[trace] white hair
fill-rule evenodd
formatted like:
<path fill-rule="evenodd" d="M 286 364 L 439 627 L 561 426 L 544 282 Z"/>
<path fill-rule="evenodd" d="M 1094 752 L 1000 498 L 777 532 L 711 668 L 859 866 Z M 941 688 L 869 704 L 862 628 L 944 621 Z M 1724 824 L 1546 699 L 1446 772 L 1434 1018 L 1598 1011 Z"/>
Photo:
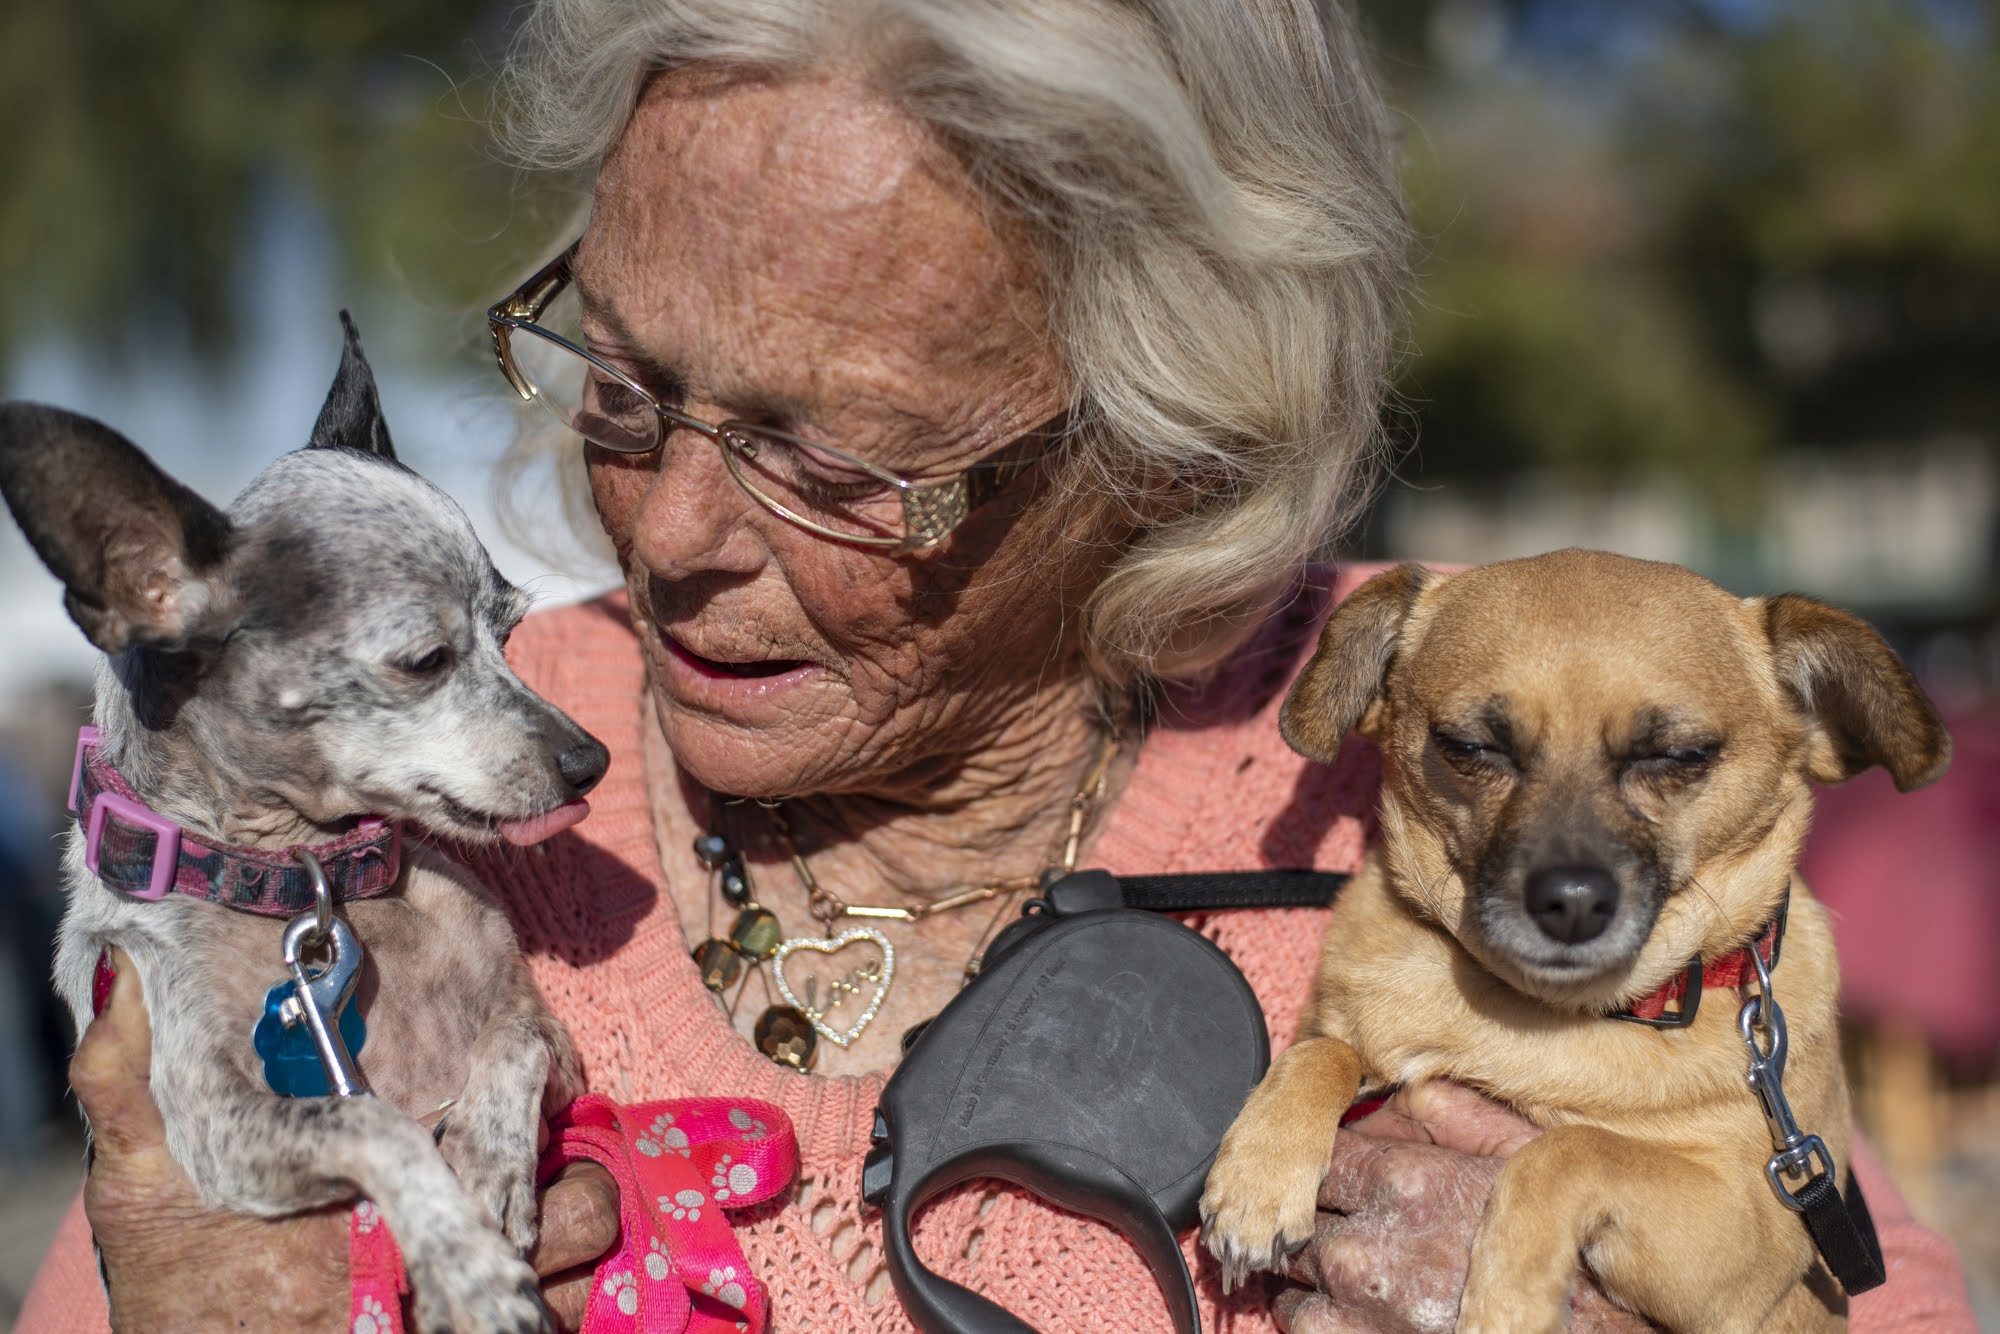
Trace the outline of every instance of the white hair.
<path fill-rule="evenodd" d="M 1335 0 L 535 0 L 504 77 L 507 143 L 527 165 L 591 168 L 611 149 L 652 72 L 683 64 L 852 72 L 939 137 L 994 205 L 1024 220 L 1048 280 L 1052 326 L 1077 395 L 1066 485 L 1150 502 L 1147 519 L 1082 608 L 1089 661 L 1111 683 L 1193 676 L 1232 648 L 1306 563 L 1322 556 L 1359 510 L 1378 470 L 1380 418 L 1396 336 L 1408 230 L 1393 172 L 1390 124 L 1354 28 Z"/>

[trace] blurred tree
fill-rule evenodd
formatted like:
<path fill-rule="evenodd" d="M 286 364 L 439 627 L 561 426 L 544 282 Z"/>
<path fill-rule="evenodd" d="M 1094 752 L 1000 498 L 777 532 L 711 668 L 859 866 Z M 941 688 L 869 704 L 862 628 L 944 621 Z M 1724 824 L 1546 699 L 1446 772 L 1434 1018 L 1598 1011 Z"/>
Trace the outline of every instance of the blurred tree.
<path fill-rule="evenodd" d="M 499 235 L 509 217 L 512 180 L 487 147 L 485 74 L 503 38 L 496 15 L 443 0 L 363 5 L 327 0 L 275 6 L 259 0 L 211 0 L 195 7 L 166 0 L 15 0 L 0 8 L 0 118 L 13 129 L 0 146 L 0 276 L 11 299 L 0 319 L 0 354 L 37 333 L 65 333 L 128 349 L 139 340 L 188 340 L 207 358 L 226 353 L 234 335 L 239 260 L 271 191 L 296 192 L 328 216 L 347 275 L 415 283 L 421 297 L 468 304 L 544 237 L 515 241 L 504 260 L 473 244 Z"/>
<path fill-rule="evenodd" d="M 1593 476 L 1662 469 L 1703 485 L 1727 520 L 1754 515 L 1753 464 L 1772 446 L 1969 431 L 2000 439 L 2000 385 L 1990 373 L 2000 344 L 2000 65 L 1987 4 L 1878 0 L 1645 0 L 1614 6 L 1563 0 L 1364 0 L 1362 7 L 1409 119 L 1407 176 L 1414 216 L 1428 247 L 1404 390 L 1421 429 L 1415 466 L 1428 473 L 1499 476 L 1533 465 Z"/>
<path fill-rule="evenodd" d="M 2000 441 L 2000 385 L 1990 372 L 2000 354 L 2000 57 L 1990 27 L 1965 27 L 1918 8 L 1861 0 L 1783 6 L 1752 39 L 1730 42 L 1721 61 L 1712 41 L 1693 45 L 1628 111 L 1628 161 L 1662 205 L 1662 266 L 1700 304 L 1704 337 L 1754 371 L 1761 392 L 1782 409 L 1779 428 L 1791 442 L 1832 443 L 1861 438 L 1898 440 L 1962 430 Z M 1707 96 L 1686 96 L 1690 77 L 1711 87 Z M 1722 71 L 1724 79 L 1697 70 L 1692 61 Z"/>
<path fill-rule="evenodd" d="M 1674 470 L 1722 492 L 1773 444 L 1919 423 L 2000 433 L 2000 384 L 1988 372 L 2000 335 L 2000 93 L 1989 0 L 1356 0 L 1408 118 L 1408 182 L 1427 251 L 1405 394 L 1424 430 L 1418 463 L 1428 471 L 1499 474 L 1538 464 L 1608 475 L 1633 468 Z M 234 338 L 242 255 L 272 197 L 298 195 L 329 218 L 345 281 L 395 282 L 400 298 L 451 313 L 471 312 L 552 235 L 566 202 L 537 186 L 526 206 L 488 144 L 488 74 L 506 35 L 504 6 L 217 0 L 193 8 L 163 0 L 16 0 L 0 8 L 0 112 L 15 129 L 0 147 L 0 275 L 11 298 L 0 318 L 0 357 L 33 333 L 68 333 L 106 347 L 173 339 L 219 359 Z"/>

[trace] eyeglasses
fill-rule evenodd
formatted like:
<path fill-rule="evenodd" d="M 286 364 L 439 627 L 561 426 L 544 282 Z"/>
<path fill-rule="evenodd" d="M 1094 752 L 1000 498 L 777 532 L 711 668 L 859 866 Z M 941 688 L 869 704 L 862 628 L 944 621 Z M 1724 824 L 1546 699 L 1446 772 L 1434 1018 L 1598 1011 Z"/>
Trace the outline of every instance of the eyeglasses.
<path fill-rule="evenodd" d="M 572 287 L 574 244 L 487 312 L 495 355 L 503 374 L 523 401 L 535 402 L 584 439 L 616 454 L 642 455 L 660 448 L 675 429 L 696 431 L 717 445 L 735 482 L 765 509 L 809 532 L 828 539 L 901 553 L 931 548 L 1047 454 L 1063 433 L 1066 413 L 1030 431 L 953 477 L 928 483 L 910 479 L 853 455 L 775 428 L 739 420 L 709 423 L 662 405 L 655 396 L 582 346 L 581 305 Z"/>

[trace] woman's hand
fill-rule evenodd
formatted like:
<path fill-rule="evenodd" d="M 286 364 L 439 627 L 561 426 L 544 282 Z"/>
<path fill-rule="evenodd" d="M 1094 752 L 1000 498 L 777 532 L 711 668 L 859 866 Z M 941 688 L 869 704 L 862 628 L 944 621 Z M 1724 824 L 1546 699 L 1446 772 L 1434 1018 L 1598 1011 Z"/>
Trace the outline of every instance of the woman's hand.
<path fill-rule="evenodd" d="M 616 1242 L 620 1225 L 617 1186 L 607 1170 L 594 1162 L 568 1163 L 540 1194 L 538 1241 L 527 1258 L 543 1279 L 543 1296 L 565 1332 L 580 1330 L 597 1260 Z"/>
<path fill-rule="evenodd" d="M 1280 1328 L 1291 1334 L 1422 1334 L 1453 1329 L 1468 1268 L 1470 1248 L 1488 1195 L 1506 1158 L 1540 1131 L 1510 1110 L 1460 1085 L 1434 1081 L 1398 1091 L 1383 1108 L 1340 1131 L 1322 1190 L 1316 1235 L 1290 1262 L 1290 1283 L 1278 1293 L 1272 1308 Z M 1651 1329 L 1649 1322 L 1611 1305 L 1585 1273 L 1573 1295 L 1570 1328 L 1578 1333 Z"/>
<path fill-rule="evenodd" d="M 343 1206 L 274 1221 L 207 1209 L 165 1145 L 163 1120 L 150 1092 L 151 1028 L 136 974 L 122 953 L 112 952 L 117 977 L 105 1007 L 88 1028 L 70 1065 L 71 1084 L 91 1123 L 94 1152 L 84 1191 L 85 1208 L 102 1256 L 114 1328 L 170 1333 L 223 1327 L 257 1330 L 345 1330 L 349 1324 L 348 1209 Z M 592 1163 L 567 1167 L 541 1197 L 542 1238 L 530 1260 L 545 1278 L 545 1297 L 566 1330 L 579 1328 L 593 1260 L 616 1240 L 617 1190 L 609 1175 Z"/>

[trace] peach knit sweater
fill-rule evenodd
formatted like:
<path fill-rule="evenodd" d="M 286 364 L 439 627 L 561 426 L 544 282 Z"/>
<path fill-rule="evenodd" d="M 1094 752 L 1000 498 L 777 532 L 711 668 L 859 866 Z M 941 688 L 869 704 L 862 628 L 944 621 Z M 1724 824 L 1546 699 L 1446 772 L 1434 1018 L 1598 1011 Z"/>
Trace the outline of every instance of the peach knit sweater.
<path fill-rule="evenodd" d="M 738 1217 L 739 1234 L 754 1269 L 769 1285 L 775 1331 L 910 1331 L 891 1293 L 869 1302 L 870 1281 L 881 1271 L 879 1218 L 859 1205 L 860 1171 L 881 1079 L 801 1077 L 762 1058 L 728 1026 L 697 974 L 660 871 L 638 760 L 642 668 L 622 598 L 615 596 L 530 617 L 509 649 L 525 679 L 608 744 L 614 761 L 586 824 L 535 849 L 487 852 L 480 869 L 506 902 L 545 997 L 576 1038 L 592 1088 L 622 1101 L 731 1092 L 779 1103 L 796 1123 L 802 1167 L 795 1199 Z M 1205 688 L 1169 693 L 1089 862 L 1123 873 L 1303 866 L 1348 870 L 1358 860 L 1375 796 L 1378 763 L 1368 746 L 1351 746 L 1335 768 L 1302 762 L 1277 739 L 1275 709 L 1324 611 L 1372 571 L 1353 570 L 1294 601 Z M 1047 1334 L 1165 1329 L 1167 1313 L 1139 1256 L 1114 1232 L 998 1183 L 971 1183 L 926 1207 L 916 1243 L 933 1269 L 991 1295 Z M 1856 1330 L 1973 1330 L 1958 1263 L 1945 1242 L 1913 1223 L 1903 1202 L 1865 1153 L 1856 1157 L 1890 1256 L 1890 1284 L 1856 1301 Z M 1227 912 L 1189 919 L 1236 959 L 1264 1005 L 1276 1050 L 1292 1039 L 1318 949 L 1325 911 Z M 22 1313 L 18 1334 L 103 1330 L 106 1313 L 80 1206 L 65 1220 Z M 1222 1297 L 1215 1270 L 1187 1239 L 1207 1330 L 1231 1334 L 1272 1328 L 1258 1292 Z"/>

